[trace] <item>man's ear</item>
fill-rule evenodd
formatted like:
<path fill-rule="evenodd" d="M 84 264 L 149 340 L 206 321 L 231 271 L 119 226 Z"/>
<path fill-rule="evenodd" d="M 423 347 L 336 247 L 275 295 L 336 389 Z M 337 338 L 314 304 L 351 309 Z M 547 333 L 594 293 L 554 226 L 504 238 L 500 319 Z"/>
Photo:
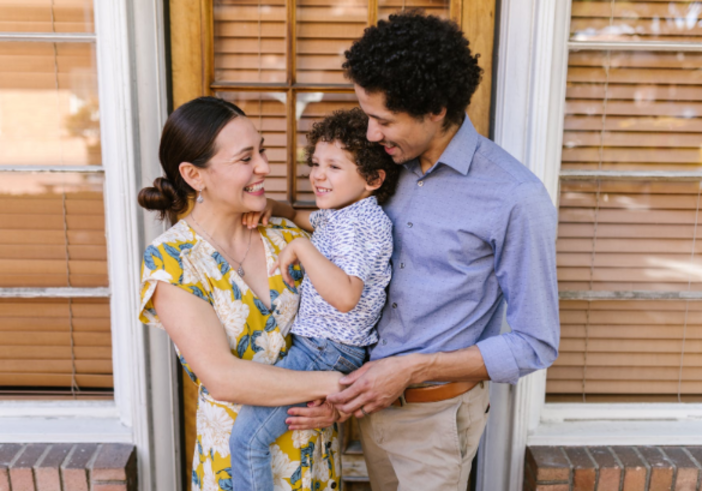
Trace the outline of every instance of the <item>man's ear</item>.
<path fill-rule="evenodd" d="M 197 167 L 191 163 L 187 162 L 182 162 L 179 166 L 179 171 L 181 176 L 188 185 L 195 190 L 198 191 L 204 188 L 204 180 L 202 174 L 201 169 Z"/>
<path fill-rule="evenodd" d="M 381 187 L 386 177 L 386 174 L 384 170 L 377 170 L 378 177 L 370 183 L 366 182 L 366 191 L 375 191 Z"/>
<path fill-rule="evenodd" d="M 447 107 L 443 107 L 439 113 L 430 113 L 429 115 L 429 119 L 433 122 L 441 122 L 445 119 L 447 111 Z"/>

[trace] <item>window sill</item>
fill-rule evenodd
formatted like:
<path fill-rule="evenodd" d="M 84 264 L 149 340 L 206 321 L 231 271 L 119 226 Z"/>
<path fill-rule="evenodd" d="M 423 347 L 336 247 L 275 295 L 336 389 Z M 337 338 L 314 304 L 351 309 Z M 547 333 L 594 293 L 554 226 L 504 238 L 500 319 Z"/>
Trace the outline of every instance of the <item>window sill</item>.
<path fill-rule="evenodd" d="M 133 443 L 132 429 L 121 423 L 118 410 L 113 401 L 0 401 L 0 443 L 29 443 L 33 442 L 52 443 Z"/>

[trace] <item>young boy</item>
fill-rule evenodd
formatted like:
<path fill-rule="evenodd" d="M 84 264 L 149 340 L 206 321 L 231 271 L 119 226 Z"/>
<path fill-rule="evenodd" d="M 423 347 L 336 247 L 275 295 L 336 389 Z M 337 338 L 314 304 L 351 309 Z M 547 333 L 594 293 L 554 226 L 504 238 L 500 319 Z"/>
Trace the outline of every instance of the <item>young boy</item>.
<path fill-rule="evenodd" d="M 366 136 L 368 118 L 359 108 L 346 111 L 338 111 L 316 124 L 308 135 L 307 162 L 311 168 L 310 178 L 319 212 L 303 211 L 272 201 L 262 214 L 251 214 L 243 219 L 250 228 L 274 215 L 286 217 L 305 230 L 314 231 L 311 239 L 294 239 L 280 254 L 273 270 L 280 268 L 285 282 L 293 284 L 288 269 L 292 263 L 302 263 L 306 275 L 301 285 L 300 309 L 291 329 L 293 345 L 277 366 L 295 370 L 333 370 L 348 373 L 361 367 L 366 357 L 366 347 L 378 340 L 374 327 L 385 302 L 385 289 L 391 278 L 392 224 L 379 205 L 394 194 L 400 169 L 380 145 L 368 142 Z M 230 440 L 232 474 L 245 490 L 274 491 L 269 446 L 287 430 L 286 420 L 288 407 L 243 406 L 237 417 Z"/>

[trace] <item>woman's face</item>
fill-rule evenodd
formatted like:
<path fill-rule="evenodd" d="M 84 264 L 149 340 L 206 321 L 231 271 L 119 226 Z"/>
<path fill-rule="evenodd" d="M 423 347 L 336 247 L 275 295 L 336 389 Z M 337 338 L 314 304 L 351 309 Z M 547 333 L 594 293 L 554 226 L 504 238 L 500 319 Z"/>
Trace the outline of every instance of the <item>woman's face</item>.
<path fill-rule="evenodd" d="M 263 139 L 248 118 L 239 116 L 228 123 L 219 134 L 215 141 L 216 154 L 210 159 L 208 167 L 204 169 L 203 176 L 205 185 L 204 198 L 225 206 L 233 211 L 244 213 L 252 211 L 262 211 L 266 205 L 264 186 L 264 180 L 270 169 L 263 145 Z"/>

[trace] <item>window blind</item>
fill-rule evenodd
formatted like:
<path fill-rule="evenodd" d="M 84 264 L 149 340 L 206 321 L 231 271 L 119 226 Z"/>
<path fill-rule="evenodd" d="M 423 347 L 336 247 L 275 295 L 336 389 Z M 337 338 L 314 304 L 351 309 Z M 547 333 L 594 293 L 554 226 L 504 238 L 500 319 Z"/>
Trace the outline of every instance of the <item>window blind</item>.
<path fill-rule="evenodd" d="M 40 388 L 73 386 L 77 389 L 112 389 L 112 369 L 109 301 L 105 299 L 0 299 L 0 388 L 0 394 L 16 387 L 29 387 Z"/>
<path fill-rule="evenodd" d="M 585 0 L 575 0 L 572 4 L 571 34 L 574 41 L 603 41 L 626 40 L 687 42 L 699 40 L 702 35 L 702 28 L 699 24 L 700 4 L 695 0 L 650 0 L 646 1 L 604 0 L 595 1 Z"/>
<path fill-rule="evenodd" d="M 403 11 L 407 9 L 423 9 L 427 14 L 437 16 L 445 19 L 449 18 L 450 1 L 446 0 L 378 0 L 378 19 L 387 20 L 392 13 L 399 11 Z"/>
<path fill-rule="evenodd" d="M 343 3 L 339 3 L 332 0 L 297 0 L 297 21 L 296 25 L 297 45 L 297 82 L 305 84 L 348 84 L 341 67 L 344 61 L 344 51 L 349 48 L 354 40 L 361 37 L 365 28 L 368 24 L 368 6 L 366 0 L 348 0 Z"/>
<path fill-rule="evenodd" d="M 92 0 L 0 0 L 0 32 L 94 32 Z"/>
<path fill-rule="evenodd" d="M 569 56 L 562 159 L 563 176 L 561 183 L 557 253 L 559 287 L 564 300 L 561 304 L 562 331 L 561 354 L 548 373 L 547 400 L 614 401 L 674 401 L 697 400 L 702 364 L 701 302 L 679 296 L 702 291 L 702 263 L 698 233 L 702 185 L 698 179 L 677 177 L 700 169 L 702 132 L 698 119 L 702 101 L 702 59 L 699 53 L 641 51 L 574 51 Z M 578 179 L 568 178 L 568 171 L 615 172 L 617 177 L 588 178 L 584 173 Z M 640 178 L 631 172 L 663 172 L 659 178 Z M 596 292 L 598 300 L 578 300 L 580 292 Z M 632 300 L 614 300 L 625 295 Z"/>
<path fill-rule="evenodd" d="M 284 83 L 286 79 L 286 9 L 284 0 L 215 0 L 214 5 L 215 81 L 247 83 L 259 82 L 274 83 Z"/>
<path fill-rule="evenodd" d="M 100 175 L 62 174 L 17 174 L 3 175 L 0 187 L 0 287 L 100 287 L 108 285 L 104 220 L 104 208 L 102 192 L 103 182 Z"/>

